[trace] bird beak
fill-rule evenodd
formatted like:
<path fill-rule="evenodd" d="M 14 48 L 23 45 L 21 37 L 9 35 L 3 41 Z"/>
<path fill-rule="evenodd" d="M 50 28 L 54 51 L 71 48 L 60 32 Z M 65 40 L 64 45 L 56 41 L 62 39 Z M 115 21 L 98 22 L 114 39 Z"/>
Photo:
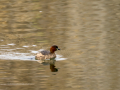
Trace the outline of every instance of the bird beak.
<path fill-rule="evenodd" d="M 60 50 L 58 47 L 57 50 Z"/>

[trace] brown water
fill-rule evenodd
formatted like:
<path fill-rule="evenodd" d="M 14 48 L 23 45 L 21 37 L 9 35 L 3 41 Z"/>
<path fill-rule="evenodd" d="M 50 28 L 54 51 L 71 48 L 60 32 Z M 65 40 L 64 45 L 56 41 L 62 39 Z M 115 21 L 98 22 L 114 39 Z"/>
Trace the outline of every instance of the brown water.
<path fill-rule="evenodd" d="M 90 0 L 8 0 L 0 0 L 0 90 L 119 90 L 120 88 L 120 64 L 119 66 L 120 60 L 120 39 L 119 41 L 120 35 L 120 31 L 119 27 L 120 19 L 120 4 L 119 0 L 99 0 L 101 1 L 94 0 L 88 1 Z M 40 49 L 49 49 L 52 44 L 58 45 L 61 50 L 56 52 L 57 56 L 56 60 L 50 61 L 48 60 L 44 62 L 37 62 L 34 57 Z"/>

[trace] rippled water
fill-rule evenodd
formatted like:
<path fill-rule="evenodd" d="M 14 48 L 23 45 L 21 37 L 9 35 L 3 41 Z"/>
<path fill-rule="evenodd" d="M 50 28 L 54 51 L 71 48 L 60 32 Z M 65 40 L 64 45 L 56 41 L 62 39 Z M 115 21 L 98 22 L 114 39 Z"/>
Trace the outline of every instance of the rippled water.
<path fill-rule="evenodd" d="M 120 43 L 119 37 L 120 33 L 119 27 L 120 19 L 120 9 L 119 0 L 111 0 L 107 1 L 103 0 L 99 1 L 95 0 L 88 1 L 90 0 L 82 1 L 84 0 L 58 0 L 60 1 L 52 0 L 21 0 L 17 1 L 13 0 L 7 1 L 9 0 L 1 0 L 0 3 L 0 90 L 61 90 L 119 90 L 120 86 L 119 87 L 120 81 L 120 75 L 119 71 L 120 67 L 119 63 L 120 55 L 120 49 L 119 51 Z M 45 60 L 43 61 L 35 60 L 35 56 L 41 49 L 45 49 L 49 50 L 50 46 L 55 44 L 58 45 L 61 50 L 56 52 L 57 56 L 56 60 Z"/>

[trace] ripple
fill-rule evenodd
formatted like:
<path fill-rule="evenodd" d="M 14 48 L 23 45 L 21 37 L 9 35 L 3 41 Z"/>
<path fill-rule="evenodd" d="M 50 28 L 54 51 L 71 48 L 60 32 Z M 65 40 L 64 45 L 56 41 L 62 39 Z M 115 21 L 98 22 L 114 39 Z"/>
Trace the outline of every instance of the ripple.
<path fill-rule="evenodd" d="M 15 48 L 18 49 L 25 49 L 23 48 Z"/>
<path fill-rule="evenodd" d="M 4 41 L 5 40 L 0 40 L 0 41 Z"/>
<path fill-rule="evenodd" d="M 32 61 L 34 60 L 35 62 L 35 56 L 28 55 L 30 54 L 28 53 L 5 53 L 0 55 L 0 59 L 9 60 L 31 60 L 29 61 L 33 60 Z"/>
<path fill-rule="evenodd" d="M 16 52 L 18 53 L 14 52 L 10 53 L 12 52 L 10 52 L 6 52 L 8 53 L 3 53 L 5 54 L 1 53 L 0 58 L 0 59 L 9 60 L 26 60 L 30 61 L 28 60 L 32 61 L 36 61 L 35 58 L 35 56 L 31 55 L 29 54 L 31 53 L 22 53 Z M 55 55 L 58 56 L 54 59 L 57 61 L 66 60 L 68 58 L 62 58 L 62 56 L 60 55 Z M 49 60 L 49 59 L 48 58 L 48 60 Z"/>
<path fill-rule="evenodd" d="M 68 58 L 62 58 L 62 55 L 56 55 L 56 61 L 66 60 Z"/>
<path fill-rule="evenodd" d="M 1 48 L 10 48 L 8 47 L 0 47 Z"/>
<path fill-rule="evenodd" d="M 31 45 L 35 47 L 37 45 Z"/>
<path fill-rule="evenodd" d="M 38 51 L 30 50 L 28 50 L 32 52 L 30 53 L 38 53 Z"/>
<path fill-rule="evenodd" d="M 0 49 L 1 50 L 10 51 L 15 50 L 17 49 Z"/>
<path fill-rule="evenodd" d="M 6 45 L 0 45 L 3 46 L 8 46 Z"/>
<path fill-rule="evenodd" d="M 30 47 L 28 46 L 22 46 L 25 47 Z"/>
<path fill-rule="evenodd" d="M 17 45 L 13 43 L 9 44 L 6 45 L 11 45 L 12 46 Z"/>

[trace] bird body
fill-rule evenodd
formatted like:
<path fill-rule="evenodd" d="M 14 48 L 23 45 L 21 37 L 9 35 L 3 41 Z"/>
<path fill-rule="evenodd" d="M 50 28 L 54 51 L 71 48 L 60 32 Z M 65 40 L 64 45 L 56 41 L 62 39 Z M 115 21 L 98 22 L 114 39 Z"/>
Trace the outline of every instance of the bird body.
<path fill-rule="evenodd" d="M 40 60 L 51 59 L 56 57 L 55 51 L 60 50 L 58 47 L 59 46 L 53 45 L 50 49 L 50 51 L 44 50 L 37 54 L 35 57 L 36 60 Z"/>

